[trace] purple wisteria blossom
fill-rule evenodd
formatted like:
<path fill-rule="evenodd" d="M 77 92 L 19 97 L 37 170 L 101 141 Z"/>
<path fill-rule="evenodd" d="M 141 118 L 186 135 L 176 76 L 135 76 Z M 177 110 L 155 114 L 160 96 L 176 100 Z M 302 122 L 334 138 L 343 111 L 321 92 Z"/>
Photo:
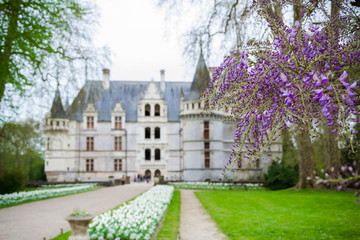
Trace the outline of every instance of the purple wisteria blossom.
<path fill-rule="evenodd" d="M 356 83 L 348 78 L 348 69 L 360 63 L 359 43 L 341 41 L 331 36 L 322 28 L 310 26 L 306 31 L 297 24 L 292 27 L 284 25 L 276 25 L 269 21 L 269 25 L 275 36 L 272 42 L 268 42 L 248 44 L 244 50 L 235 52 L 232 56 L 226 57 L 224 61 L 214 73 L 209 88 L 204 95 L 204 99 L 209 109 L 223 108 L 227 110 L 231 116 L 229 118 L 238 122 L 234 138 L 233 151 L 227 164 L 224 169 L 225 174 L 244 158 L 255 159 L 259 158 L 270 145 L 280 134 L 282 129 L 292 126 L 297 126 L 299 130 L 308 129 L 313 132 L 322 121 L 333 128 L 332 132 L 350 138 L 351 133 L 350 118 L 357 118 L 355 93 Z"/>

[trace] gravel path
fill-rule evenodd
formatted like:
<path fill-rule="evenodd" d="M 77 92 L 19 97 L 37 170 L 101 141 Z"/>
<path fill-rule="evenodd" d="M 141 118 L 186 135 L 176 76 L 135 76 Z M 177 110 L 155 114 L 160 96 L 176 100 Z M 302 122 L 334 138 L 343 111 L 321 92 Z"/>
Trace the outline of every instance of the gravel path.
<path fill-rule="evenodd" d="M 89 211 L 91 214 L 96 215 L 111 209 L 120 204 L 136 196 L 152 187 L 152 184 L 142 183 L 133 183 L 125 186 L 105 187 L 94 191 L 39 201 L 2 209 L 0 209 L 0 240 L 42 240 L 45 238 L 48 240 L 55 237 L 60 234 L 61 228 L 65 232 L 70 230 L 69 224 L 64 219 L 67 215 L 73 212 L 74 208 L 79 208 L 84 211 Z"/>
<path fill-rule="evenodd" d="M 228 239 L 218 228 L 214 221 L 210 217 L 197 198 L 194 193 L 194 190 L 181 190 L 181 201 L 180 224 L 180 230 L 179 228 L 180 236 L 181 240 L 193 240 L 195 239 L 200 240 L 223 240 Z"/>

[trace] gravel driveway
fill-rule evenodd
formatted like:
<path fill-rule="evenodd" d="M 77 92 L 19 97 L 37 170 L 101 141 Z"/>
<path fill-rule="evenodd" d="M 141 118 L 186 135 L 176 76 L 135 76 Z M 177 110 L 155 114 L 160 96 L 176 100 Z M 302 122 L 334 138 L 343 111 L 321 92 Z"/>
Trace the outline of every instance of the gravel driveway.
<path fill-rule="evenodd" d="M 48 240 L 55 237 L 59 234 L 62 228 L 65 233 L 70 230 L 69 224 L 63 219 L 76 208 L 78 208 L 83 211 L 87 211 L 94 215 L 97 215 L 105 211 L 109 210 L 122 203 L 136 196 L 152 187 L 152 184 L 142 183 L 133 183 L 128 185 L 112 187 L 106 187 L 93 191 L 82 193 L 24 204 L 8 208 L 0 209 L 0 240 L 44 240 Z"/>

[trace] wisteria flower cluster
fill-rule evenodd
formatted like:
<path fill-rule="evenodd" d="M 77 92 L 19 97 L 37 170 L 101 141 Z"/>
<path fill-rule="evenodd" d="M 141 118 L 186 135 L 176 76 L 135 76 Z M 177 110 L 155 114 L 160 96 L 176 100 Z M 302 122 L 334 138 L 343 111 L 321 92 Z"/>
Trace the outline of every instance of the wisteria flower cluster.
<path fill-rule="evenodd" d="M 232 189 L 230 190 L 241 189 L 263 189 L 263 188 L 262 184 L 256 183 L 222 183 L 202 182 L 173 182 L 168 184 L 172 185 L 177 188 L 190 189 L 210 189 L 223 190 L 227 190 Z"/>
<path fill-rule="evenodd" d="M 210 110 L 219 108 L 227 110 L 230 114 L 230 119 L 238 122 L 234 138 L 233 150 L 229 160 L 223 169 L 225 175 L 237 164 L 241 165 L 241 159 L 247 158 L 254 160 L 265 154 L 271 143 L 281 134 L 281 130 L 295 125 L 299 131 L 308 131 L 311 135 L 324 120 L 332 128 L 332 132 L 350 138 L 351 134 L 350 121 L 358 121 L 357 112 L 354 107 L 356 102 L 355 95 L 356 83 L 348 78 L 348 70 L 360 63 L 359 43 L 341 41 L 328 31 L 330 30 L 312 26 L 306 31 L 297 23 L 291 27 L 278 23 L 274 23 L 269 19 L 269 25 L 275 37 L 272 42 L 251 43 L 242 51 L 235 52 L 232 56 L 226 57 L 224 61 L 214 73 L 209 88 L 204 94 L 205 106 Z"/>
<path fill-rule="evenodd" d="M 359 197 L 360 195 L 360 182 L 359 167 L 357 162 L 353 161 L 352 165 L 345 165 L 341 166 L 340 171 L 336 171 L 336 170 L 333 166 L 329 172 L 325 172 L 324 168 L 322 171 L 323 177 L 318 176 L 315 172 L 315 179 L 308 177 L 308 181 L 314 181 L 318 185 L 322 185 L 328 187 L 336 187 L 337 191 L 342 191 L 348 188 L 358 189 L 357 190 L 354 196 Z M 357 202 L 360 203 L 360 199 L 357 199 Z"/>
<path fill-rule="evenodd" d="M 8 194 L 6 194 L 0 195 L 0 206 L 6 206 L 12 204 L 20 203 L 28 201 L 38 200 L 43 199 L 60 196 L 87 191 L 88 191 L 98 186 L 95 184 L 77 184 L 75 185 L 71 185 L 63 187 L 56 187 L 45 189 L 31 191 L 23 192 L 19 192 Z"/>
<path fill-rule="evenodd" d="M 169 205 L 173 194 L 174 187 L 162 185 L 158 185 L 152 188 L 126 205 L 122 206 L 118 209 L 104 213 L 94 218 L 89 227 L 88 232 L 91 239 L 107 239 L 109 240 L 114 239 L 118 240 L 123 239 L 150 239 L 160 221 Z"/>

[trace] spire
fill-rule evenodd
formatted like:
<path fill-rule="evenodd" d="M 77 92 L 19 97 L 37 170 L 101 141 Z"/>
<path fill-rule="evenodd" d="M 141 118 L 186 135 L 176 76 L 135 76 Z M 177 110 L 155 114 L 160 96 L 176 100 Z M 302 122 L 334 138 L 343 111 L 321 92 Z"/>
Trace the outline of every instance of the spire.
<path fill-rule="evenodd" d="M 186 99 L 187 100 L 198 100 L 203 92 L 208 88 L 210 81 L 210 75 L 205 62 L 202 51 L 202 47 L 200 51 L 200 56 L 198 62 L 193 80 L 191 85 L 190 92 Z"/>
<path fill-rule="evenodd" d="M 66 118 L 66 114 L 63 108 L 63 106 L 61 100 L 59 88 L 59 83 L 58 85 L 55 94 L 54 101 L 53 99 L 53 104 L 50 113 L 51 113 L 50 117 L 53 118 Z"/>

